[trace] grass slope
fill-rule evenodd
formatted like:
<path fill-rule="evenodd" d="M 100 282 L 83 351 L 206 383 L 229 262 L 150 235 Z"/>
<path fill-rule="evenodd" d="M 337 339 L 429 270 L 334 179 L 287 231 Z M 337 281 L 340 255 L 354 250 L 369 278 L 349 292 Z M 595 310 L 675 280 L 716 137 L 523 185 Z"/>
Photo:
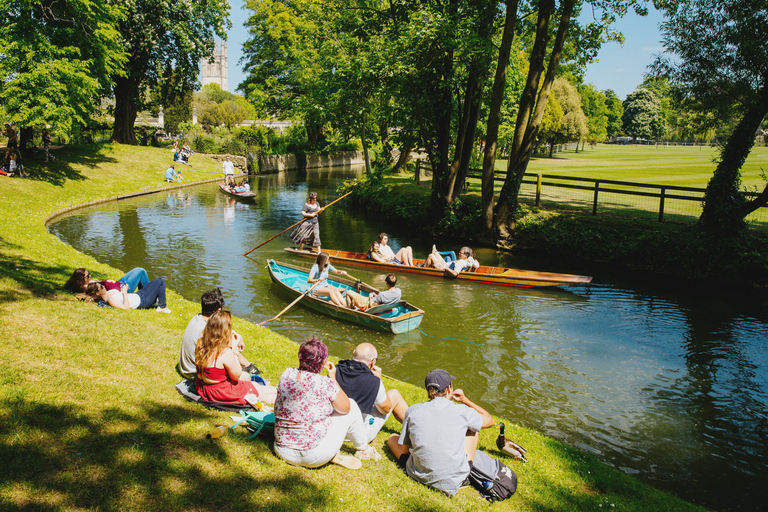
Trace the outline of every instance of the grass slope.
<path fill-rule="evenodd" d="M 0 394 L 0 507 L 4 510 L 296 510 L 474 510 L 481 509 L 533 511 L 600 510 L 697 510 L 693 506 L 602 464 L 594 458 L 531 431 L 509 424 L 508 435 L 530 449 L 530 462 L 524 465 L 505 460 L 519 475 L 519 493 L 503 504 L 487 505 L 473 490 L 464 490 L 452 500 L 407 478 L 383 447 L 385 438 L 399 427 L 391 419 L 374 444 L 387 455 L 381 462 L 365 462 L 362 470 L 354 472 L 332 465 L 316 470 L 295 469 L 276 458 L 266 440 L 244 441 L 229 435 L 212 443 L 204 437 L 216 424 L 231 424 L 227 414 L 209 411 L 184 401 L 171 386 L 180 380 L 174 369 L 183 329 L 200 307 L 169 292 L 170 316 L 149 311 L 121 311 L 80 303 L 59 289 L 73 269 L 84 265 L 96 276 L 117 278 L 122 273 L 78 252 L 47 233 L 43 221 L 55 211 L 91 200 L 162 187 L 162 175 L 170 160 L 168 151 L 150 148 L 108 145 L 62 150 L 50 165 L 27 163 L 33 179 L 1 179 L 0 227 L 0 365 L 2 369 Z M 257 362 L 269 379 L 275 382 L 285 367 L 296 365 L 296 342 L 236 318 L 235 328 L 245 336 L 248 358 Z M 187 182 L 212 178 L 221 169 L 217 163 L 193 157 L 195 173 L 185 170 Z M 424 390 L 389 380 L 385 385 L 398 388 L 411 404 L 426 399 Z M 483 432 L 480 447 L 500 458 L 493 445 L 496 429 Z"/>

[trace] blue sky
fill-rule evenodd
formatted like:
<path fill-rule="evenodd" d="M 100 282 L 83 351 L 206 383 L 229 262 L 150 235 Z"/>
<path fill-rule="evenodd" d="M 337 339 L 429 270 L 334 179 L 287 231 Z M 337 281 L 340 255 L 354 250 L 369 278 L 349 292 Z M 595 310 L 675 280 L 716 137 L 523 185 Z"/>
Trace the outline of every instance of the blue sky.
<path fill-rule="evenodd" d="M 605 44 L 598 53 L 598 62 L 588 65 L 585 81 L 592 84 L 599 90 L 612 89 L 622 101 L 643 81 L 643 76 L 653 59 L 653 55 L 661 52 L 662 46 L 660 41 L 659 24 L 662 20 L 662 15 L 649 6 L 649 16 L 641 17 L 632 13 L 617 22 L 615 28 L 624 34 L 626 40 L 624 44 L 613 43 Z M 239 62 L 242 55 L 241 46 L 249 37 L 243 24 L 247 18 L 248 11 L 244 10 L 245 0 L 230 0 L 231 8 L 230 16 L 233 26 L 228 37 L 228 57 L 229 65 L 228 78 L 230 91 L 233 92 L 245 77 Z M 589 15 L 584 13 L 582 19 Z"/>

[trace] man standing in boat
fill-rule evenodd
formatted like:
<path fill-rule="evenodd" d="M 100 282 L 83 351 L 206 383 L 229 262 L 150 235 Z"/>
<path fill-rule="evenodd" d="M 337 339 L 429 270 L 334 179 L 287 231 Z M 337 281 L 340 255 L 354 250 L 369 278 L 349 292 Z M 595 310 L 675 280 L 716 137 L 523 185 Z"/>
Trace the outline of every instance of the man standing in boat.
<path fill-rule="evenodd" d="M 353 359 L 339 361 L 336 367 L 335 379 L 344 392 L 357 403 L 361 412 L 368 442 L 372 442 L 392 414 L 398 422 L 402 424 L 408 405 L 398 390 L 394 389 L 385 390 L 382 380 L 382 369 L 375 364 L 378 356 L 376 348 L 371 343 L 360 343 L 353 352 Z"/>
<path fill-rule="evenodd" d="M 222 171 L 224 175 L 225 179 L 225 183 L 228 185 L 234 185 L 234 164 L 230 161 L 230 157 L 226 156 L 224 161 L 222 165 Z"/>

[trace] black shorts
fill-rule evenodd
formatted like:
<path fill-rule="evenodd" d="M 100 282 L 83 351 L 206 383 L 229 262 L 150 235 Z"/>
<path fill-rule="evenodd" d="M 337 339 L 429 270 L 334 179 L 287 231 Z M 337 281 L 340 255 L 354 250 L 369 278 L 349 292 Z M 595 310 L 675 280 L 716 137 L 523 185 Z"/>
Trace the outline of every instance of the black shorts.
<path fill-rule="evenodd" d="M 411 455 L 410 453 L 403 453 L 399 458 L 397 462 L 400 467 L 404 469 L 405 469 L 407 462 Z"/>

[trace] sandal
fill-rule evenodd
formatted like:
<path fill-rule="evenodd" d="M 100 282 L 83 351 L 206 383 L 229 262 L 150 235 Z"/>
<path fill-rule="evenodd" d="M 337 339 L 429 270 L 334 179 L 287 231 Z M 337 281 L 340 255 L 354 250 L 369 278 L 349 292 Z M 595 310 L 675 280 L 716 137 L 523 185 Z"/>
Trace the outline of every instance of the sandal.
<path fill-rule="evenodd" d="M 355 452 L 355 457 L 361 460 L 372 460 L 377 461 L 382 459 L 382 456 L 378 452 L 374 446 L 370 446 L 365 450 L 359 450 Z"/>

